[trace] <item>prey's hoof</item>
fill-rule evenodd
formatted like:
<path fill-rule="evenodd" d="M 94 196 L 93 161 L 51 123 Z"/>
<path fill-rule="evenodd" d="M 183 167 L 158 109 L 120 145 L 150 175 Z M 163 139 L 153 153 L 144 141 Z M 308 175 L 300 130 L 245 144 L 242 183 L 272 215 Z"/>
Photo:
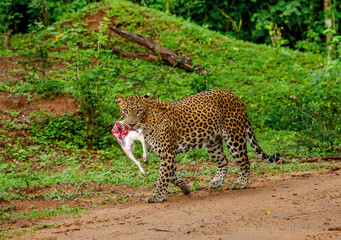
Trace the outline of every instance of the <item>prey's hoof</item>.
<path fill-rule="evenodd" d="M 146 177 L 146 174 L 144 170 L 140 170 L 141 174 L 145 177 Z"/>

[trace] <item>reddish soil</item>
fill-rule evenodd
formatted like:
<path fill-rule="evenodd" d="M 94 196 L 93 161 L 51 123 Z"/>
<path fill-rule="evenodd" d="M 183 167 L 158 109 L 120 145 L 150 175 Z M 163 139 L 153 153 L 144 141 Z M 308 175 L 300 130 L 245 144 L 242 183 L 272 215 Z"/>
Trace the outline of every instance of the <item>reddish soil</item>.
<path fill-rule="evenodd" d="M 164 203 L 156 204 L 147 204 L 141 191 L 134 200 L 123 204 L 107 205 L 91 210 L 89 214 L 78 217 L 68 216 L 61 216 L 36 222 L 35 224 L 48 224 L 55 223 L 54 227 L 35 231 L 19 237 L 21 239 L 194 239 L 267 240 L 286 239 L 290 240 L 341 239 L 341 170 L 316 173 L 302 173 L 283 177 L 259 178 L 252 182 L 248 189 L 237 191 L 226 189 L 211 191 L 204 189 L 186 196 L 182 194 L 170 194 Z"/>
<path fill-rule="evenodd" d="M 90 30 L 95 30 L 99 29 L 100 25 L 100 24 L 103 20 L 104 16 L 105 18 L 105 13 L 102 11 L 98 11 L 100 12 L 90 15 L 90 14 L 85 17 L 84 21 L 87 25 L 87 28 Z"/>
<path fill-rule="evenodd" d="M 21 117 L 27 118 L 30 113 L 40 111 L 44 109 L 48 112 L 57 115 L 61 115 L 67 113 L 75 113 L 79 109 L 79 105 L 76 100 L 72 97 L 68 96 L 57 96 L 53 99 L 47 98 L 42 98 L 40 94 L 35 94 L 33 98 L 29 102 L 26 96 L 21 95 L 11 94 L 7 92 L 0 92 L 0 115 L 2 111 L 10 111 L 14 110 L 20 113 Z M 11 78 L 23 80 L 24 81 L 25 72 L 15 73 L 11 72 L 12 70 L 17 69 L 24 69 L 23 67 L 18 65 L 17 62 L 21 58 L 13 56 L 11 57 L 0 57 L 0 81 L 7 81 Z M 63 63 L 56 62 L 53 67 L 61 68 L 63 67 Z"/>
<path fill-rule="evenodd" d="M 21 116 L 26 116 L 31 113 L 39 111 L 45 109 L 46 111 L 55 115 L 61 115 L 67 113 L 74 113 L 80 108 L 76 101 L 73 97 L 65 96 L 57 96 L 53 99 L 47 98 L 45 99 L 40 96 L 42 95 L 36 94 L 29 102 L 26 96 L 12 94 L 5 92 L 0 92 L 0 115 L 2 111 L 10 111 L 14 110 L 20 112 Z M 7 81 L 11 79 L 11 78 L 23 80 L 24 81 L 25 72 L 15 73 L 11 72 L 12 70 L 17 69 L 24 69 L 24 67 L 18 65 L 17 62 L 21 58 L 13 56 L 11 57 L 4 57 L 0 56 L 0 81 Z M 54 67 L 61 68 L 63 67 L 63 64 L 59 62 L 54 63 Z"/>
<path fill-rule="evenodd" d="M 61 115 L 67 113 L 75 113 L 79 107 L 76 100 L 74 98 L 66 96 L 57 96 L 53 99 L 47 98 L 43 98 L 37 94 L 31 101 L 27 101 L 27 97 L 20 95 L 15 95 L 7 93 L 0 92 L 0 110 L 6 110 L 4 111 L 14 110 L 18 111 L 25 115 L 45 109 L 46 111 L 55 115 Z"/>

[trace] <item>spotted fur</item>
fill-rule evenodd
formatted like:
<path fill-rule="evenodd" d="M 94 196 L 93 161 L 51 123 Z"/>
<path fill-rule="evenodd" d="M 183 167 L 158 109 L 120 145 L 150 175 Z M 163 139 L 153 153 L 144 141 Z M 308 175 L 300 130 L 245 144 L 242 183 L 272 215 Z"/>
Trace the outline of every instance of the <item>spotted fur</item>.
<path fill-rule="evenodd" d="M 224 90 L 212 89 L 171 102 L 167 102 L 159 100 L 151 100 L 148 95 L 144 96 L 132 95 L 125 98 L 116 95 L 115 99 L 120 109 L 121 116 L 126 126 L 132 129 L 142 128 L 147 144 L 161 159 L 160 169 L 155 191 L 151 197 L 147 198 L 147 202 L 163 202 L 167 193 L 167 189 L 170 182 L 177 186 L 182 190 L 184 194 L 189 194 L 191 190 L 188 184 L 177 176 L 176 172 L 176 155 L 182 153 L 201 148 L 206 148 L 210 156 L 218 164 L 218 169 L 216 174 L 209 184 L 209 188 L 217 188 L 221 186 L 227 173 L 228 165 L 228 161 L 223 151 L 223 139 L 227 145 L 229 151 L 239 166 L 241 171 L 238 181 L 232 185 L 232 189 L 241 189 L 246 188 L 249 181 L 250 169 L 250 165 L 247 154 L 246 142 L 248 141 L 256 155 L 267 162 L 277 162 L 280 158 L 279 153 L 269 157 L 259 146 L 252 130 L 248 115 L 242 101 L 233 94 Z"/>

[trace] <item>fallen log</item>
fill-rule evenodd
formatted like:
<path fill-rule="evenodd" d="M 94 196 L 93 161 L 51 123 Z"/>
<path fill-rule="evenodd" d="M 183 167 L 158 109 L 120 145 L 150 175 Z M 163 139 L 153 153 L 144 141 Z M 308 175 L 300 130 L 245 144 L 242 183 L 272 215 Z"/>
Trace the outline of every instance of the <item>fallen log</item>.
<path fill-rule="evenodd" d="M 119 29 L 114 27 L 111 24 L 108 28 L 117 34 L 130 41 L 135 42 L 142 46 L 146 47 L 152 53 L 141 53 L 127 52 L 113 47 L 109 48 L 112 49 L 114 54 L 122 56 L 128 58 L 140 59 L 145 60 L 152 62 L 158 62 L 160 58 L 164 62 L 162 63 L 175 67 L 179 67 L 187 70 L 188 71 L 202 73 L 207 74 L 207 70 L 204 69 L 201 65 L 197 64 L 193 66 L 192 59 L 187 56 L 183 55 L 182 51 L 174 51 L 163 47 L 159 45 L 150 39 L 138 34 L 134 34 L 126 30 Z"/>

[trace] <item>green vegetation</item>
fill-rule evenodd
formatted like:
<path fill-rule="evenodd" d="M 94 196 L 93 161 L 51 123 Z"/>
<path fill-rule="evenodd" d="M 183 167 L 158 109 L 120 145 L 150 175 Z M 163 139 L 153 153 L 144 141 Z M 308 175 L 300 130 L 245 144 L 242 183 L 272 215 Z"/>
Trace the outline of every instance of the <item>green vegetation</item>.
<path fill-rule="evenodd" d="M 250 1 L 246 0 L 207 1 L 191 0 L 184 0 L 180 1 L 174 0 L 131 0 L 133 2 L 177 15 L 197 23 L 210 29 L 215 30 L 234 38 L 241 39 L 257 43 L 266 43 L 277 48 L 285 45 L 298 50 L 305 51 L 324 53 L 326 48 L 331 45 L 340 49 L 340 38 L 341 6 L 340 1 L 296 0 L 269 0 L 265 1 L 255 0 Z M 330 19 L 330 25 L 326 24 L 326 19 Z M 333 56 L 338 57 L 339 53 Z"/>
<path fill-rule="evenodd" d="M 281 44 L 274 47 L 233 39 L 173 15 L 123 1 L 110 0 L 86 5 L 85 1 L 72 1 L 73 7 L 63 15 L 54 16 L 55 23 L 32 22 L 26 33 L 17 33 L 11 36 L 10 49 L 0 48 L 0 57 L 12 60 L 13 68 L 9 68 L 8 79 L 0 81 L 0 96 L 18 97 L 24 95 L 31 104 L 39 95 L 47 100 L 62 96 L 76 99 L 80 107 L 78 112 L 54 115 L 45 110 L 24 112 L 16 108 L 11 110 L 0 110 L 0 201 L 6 203 L 0 209 L 0 222 L 12 219 L 46 217 L 64 213 L 78 213 L 88 199 L 98 199 L 90 207 L 102 204 L 128 201 L 132 197 L 124 189 L 146 186 L 150 192 L 156 182 L 159 166 L 159 158 L 149 151 L 149 163 L 145 166 L 147 177 L 142 176 L 135 165 L 125 157 L 110 132 L 114 122 L 120 118 L 114 99 L 115 94 L 127 95 L 151 93 L 151 98 L 171 101 L 210 88 L 219 88 L 232 91 L 244 101 L 257 137 L 262 148 L 269 153 L 278 152 L 292 163 L 273 165 L 261 164 L 255 161 L 255 154 L 250 150 L 253 173 L 262 176 L 278 175 L 301 171 L 322 171 L 339 165 L 328 163 L 299 163 L 298 158 L 322 155 L 338 155 L 341 149 L 341 70 L 340 57 L 329 60 L 322 55 L 285 48 Z M 175 50 L 180 49 L 188 56 L 208 70 L 208 74 L 201 74 L 162 64 L 124 58 L 114 55 L 109 47 L 115 47 L 125 51 L 142 52 L 147 50 L 110 32 L 106 23 L 112 23 L 116 26 L 150 38 L 167 48 Z M 216 170 L 204 149 L 178 156 L 180 175 L 192 184 L 194 191 L 205 187 Z M 64 206 L 45 210 L 32 209 L 22 212 L 17 211 L 15 200 L 25 201 L 35 199 L 50 201 L 61 201 Z M 238 171 L 237 167 L 230 167 L 228 176 L 235 177 Z M 142 148 L 139 144 L 134 152 L 137 157 L 142 157 Z M 179 192 L 177 188 L 171 187 L 170 192 Z M 38 226 L 36 230 L 50 226 Z M 74 12 L 80 6 L 84 8 Z"/>
<path fill-rule="evenodd" d="M 24 211 L 18 214 L 19 213 L 13 214 L 1 213 L 1 219 L 10 219 L 12 220 L 25 218 L 34 219 L 45 217 L 49 217 L 56 216 L 62 214 L 77 214 L 83 209 L 79 207 L 73 208 L 69 208 L 68 206 L 64 205 L 63 206 L 55 208 L 45 209 L 39 210 L 39 211 L 34 209 L 30 211 Z"/>

